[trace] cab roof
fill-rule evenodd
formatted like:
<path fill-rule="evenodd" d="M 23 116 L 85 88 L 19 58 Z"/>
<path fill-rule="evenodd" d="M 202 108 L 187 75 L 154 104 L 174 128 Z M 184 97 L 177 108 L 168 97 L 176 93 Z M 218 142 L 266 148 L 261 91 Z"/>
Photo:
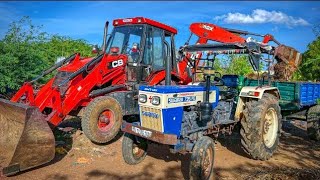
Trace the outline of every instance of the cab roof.
<path fill-rule="evenodd" d="M 113 22 L 113 26 L 120 26 L 128 24 L 146 24 L 160 28 L 170 32 L 174 34 L 177 34 L 177 30 L 174 28 L 170 26 L 153 20 L 143 17 L 136 17 L 132 18 L 116 19 Z"/>

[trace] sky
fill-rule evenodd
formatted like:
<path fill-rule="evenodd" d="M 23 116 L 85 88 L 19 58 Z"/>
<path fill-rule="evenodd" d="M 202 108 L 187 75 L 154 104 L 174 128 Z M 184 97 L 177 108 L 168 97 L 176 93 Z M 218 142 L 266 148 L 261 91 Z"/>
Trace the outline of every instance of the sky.
<path fill-rule="evenodd" d="M 212 23 L 224 27 L 243 30 L 263 34 L 271 34 L 281 43 L 295 48 L 302 52 L 307 49 L 307 45 L 315 39 L 315 35 L 312 30 L 313 27 L 320 24 L 320 2 L 272 1 L 268 2 L 260 1 L 246 1 L 223 2 L 215 1 L 188 1 L 184 2 L 178 1 L 159 1 L 155 2 L 149 1 L 123 1 L 119 2 L 111 1 L 96 1 L 92 2 L 80 1 L 56 2 L 52 1 L 44 2 L 37 1 L 33 2 L 28 1 L 26 2 L 0 2 L 0 39 L 2 39 L 7 31 L 10 23 L 20 19 L 24 16 L 29 16 L 35 25 L 43 25 L 42 30 L 51 34 L 57 34 L 78 39 L 84 39 L 92 44 L 102 44 L 103 30 L 106 19 L 110 21 L 117 18 L 125 18 L 141 16 L 153 19 L 174 27 L 179 31 L 176 37 L 176 47 L 182 46 L 190 34 L 189 27 L 191 23 L 200 22 Z"/>

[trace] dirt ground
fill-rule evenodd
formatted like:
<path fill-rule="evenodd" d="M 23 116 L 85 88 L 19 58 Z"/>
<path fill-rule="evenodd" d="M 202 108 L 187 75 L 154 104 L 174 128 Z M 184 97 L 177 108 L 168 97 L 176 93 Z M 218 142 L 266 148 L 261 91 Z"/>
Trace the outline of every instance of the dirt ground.
<path fill-rule="evenodd" d="M 122 137 L 120 134 L 116 140 L 106 145 L 98 145 L 91 143 L 77 127 L 70 128 L 65 124 L 60 130 L 55 133 L 57 141 L 56 156 L 54 160 L 48 164 L 42 166 L 19 174 L 12 177 L 2 177 L 2 179 L 9 180 L 26 180 L 30 179 L 35 180 L 68 180 L 77 179 L 82 180 L 95 179 L 136 180 L 189 179 L 188 174 L 189 161 L 190 155 L 171 154 L 166 146 L 162 146 L 153 144 L 149 146 L 148 155 L 144 161 L 137 165 L 127 165 L 122 158 L 121 149 Z M 272 179 L 290 180 L 295 179 L 300 179 L 313 180 L 320 179 L 320 142 L 312 141 L 308 139 L 305 129 L 306 123 L 298 121 L 284 123 L 280 143 L 280 147 L 273 157 L 267 161 L 258 161 L 250 159 L 242 150 L 240 144 L 240 139 L 237 133 L 231 136 L 220 137 L 216 142 L 215 151 L 215 179 Z"/>

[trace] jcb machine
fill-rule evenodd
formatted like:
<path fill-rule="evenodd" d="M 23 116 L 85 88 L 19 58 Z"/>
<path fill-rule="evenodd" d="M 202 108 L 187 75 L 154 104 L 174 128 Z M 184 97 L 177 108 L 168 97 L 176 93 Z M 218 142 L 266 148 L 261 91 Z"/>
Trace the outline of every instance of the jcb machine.
<path fill-rule="evenodd" d="M 0 98 L 0 167 L 5 175 L 11 175 L 24 170 L 41 165 L 53 159 L 55 152 L 55 142 L 51 128 L 55 127 L 69 115 L 82 115 L 82 128 L 86 136 L 91 140 L 98 143 L 104 143 L 109 141 L 118 134 L 123 117 L 138 114 L 137 96 L 138 90 L 138 84 L 147 84 L 151 85 L 164 84 L 165 74 L 165 58 L 170 63 L 172 79 L 166 80 L 178 84 L 186 84 L 192 81 L 193 68 L 187 58 L 176 59 L 174 39 L 177 30 L 167 25 L 142 17 L 118 19 L 113 21 L 114 30 L 109 36 L 107 32 L 108 22 L 106 24 L 102 49 L 95 58 L 82 58 L 78 52 L 54 65 L 32 81 L 26 82 L 10 101 Z M 221 39 L 219 33 L 216 37 L 211 34 L 216 32 L 206 33 L 207 29 L 200 26 L 191 29 L 192 34 L 210 34 L 210 37 L 200 37 L 196 42 L 202 44 L 210 40 Z M 35 88 L 34 83 L 41 78 L 49 74 L 57 69 L 57 74 L 43 86 Z"/>
<path fill-rule="evenodd" d="M 194 82 L 187 85 L 170 85 L 170 82 L 164 86 L 140 86 L 139 93 L 139 99 L 140 121 L 132 123 L 123 122 L 121 130 L 125 132 L 122 144 L 122 151 L 125 162 L 132 165 L 140 163 L 145 157 L 147 153 L 147 148 L 149 143 L 156 143 L 168 145 L 172 153 L 177 153 L 192 152 L 189 173 L 191 179 L 201 179 L 206 180 L 211 179 L 213 175 L 214 157 L 214 140 L 219 134 L 224 133 L 230 134 L 237 123 L 241 124 L 241 143 L 244 149 L 253 159 L 266 160 L 272 156 L 278 146 L 281 126 L 281 118 L 279 102 L 280 95 L 278 88 L 269 86 L 242 87 L 239 92 L 236 75 L 222 75 L 214 69 L 214 64 L 219 55 L 232 54 L 240 54 L 247 55 L 248 59 L 254 70 L 258 71 L 261 60 L 269 61 L 275 54 L 277 48 L 258 42 L 250 41 L 246 41 L 242 43 L 216 44 L 209 44 L 185 46 L 181 51 L 185 54 L 195 52 L 202 52 L 207 54 L 202 58 L 195 58 L 192 60 L 200 60 L 204 61 L 204 66 L 200 67 L 194 64 L 194 68 L 199 68 L 203 70 L 205 82 Z M 166 78 L 171 80 L 170 73 L 168 73 Z"/>

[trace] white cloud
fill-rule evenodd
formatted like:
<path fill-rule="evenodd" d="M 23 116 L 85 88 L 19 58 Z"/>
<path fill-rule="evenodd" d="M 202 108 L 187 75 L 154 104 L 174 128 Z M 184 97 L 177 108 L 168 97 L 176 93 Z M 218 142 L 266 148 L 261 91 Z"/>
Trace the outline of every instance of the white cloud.
<path fill-rule="evenodd" d="M 234 13 L 230 13 L 219 16 L 217 16 L 213 19 L 216 21 L 223 21 L 224 23 L 231 24 L 260 24 L 265 23 L 284 24 L 288 26 L 288 27 L 297 26 L 305 26 L 310 25 L 307 21 L 299 17 L 300 18 L 293 17 L 279 11 L 269 11 L 261 9 L 256 9 L 250 14 L 243 14 L 238 12 Z"/>

